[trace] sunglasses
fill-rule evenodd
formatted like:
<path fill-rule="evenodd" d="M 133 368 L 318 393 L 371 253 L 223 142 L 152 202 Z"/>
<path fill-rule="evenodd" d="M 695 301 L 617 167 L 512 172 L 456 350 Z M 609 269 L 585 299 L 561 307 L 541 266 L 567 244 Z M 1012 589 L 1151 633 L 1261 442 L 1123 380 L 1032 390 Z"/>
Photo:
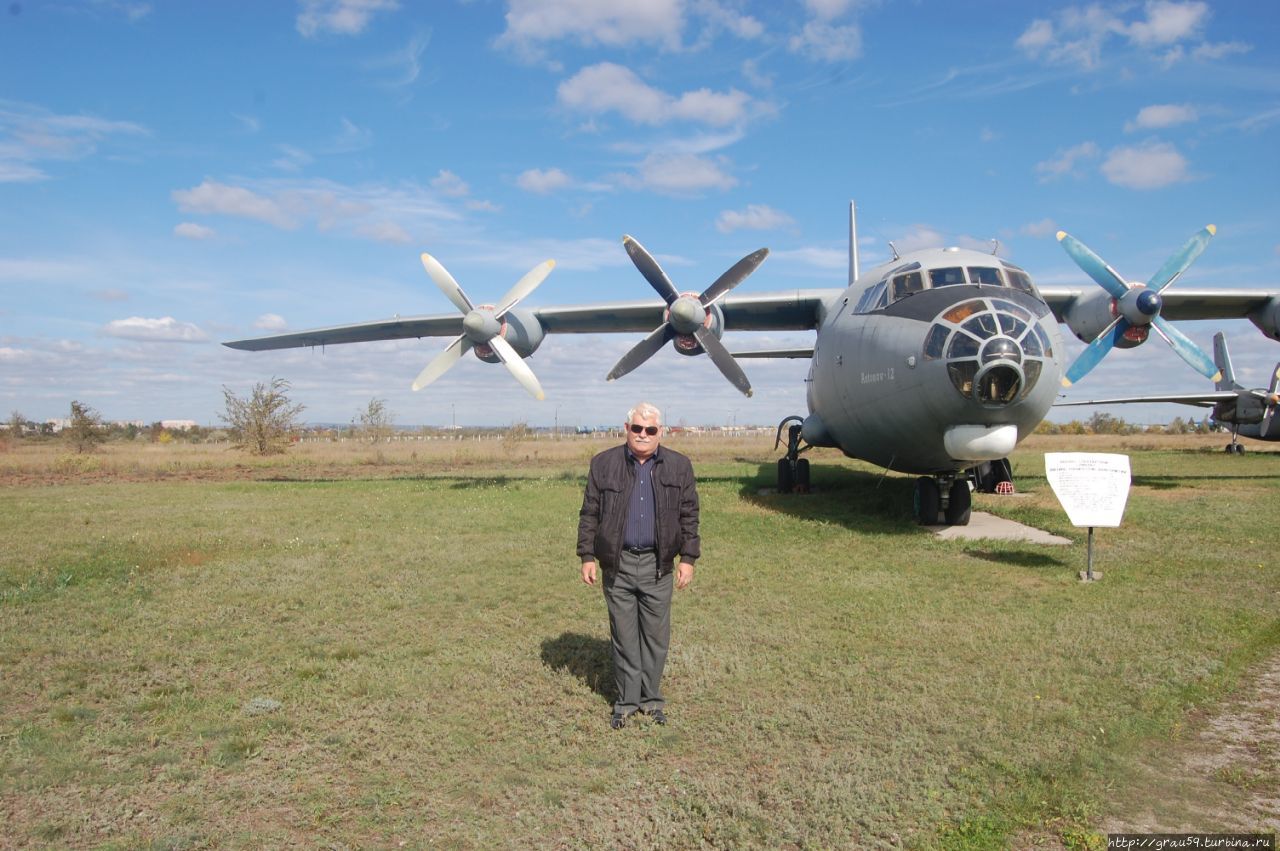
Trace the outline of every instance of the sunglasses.
<path fill-rule="evenodd" d="M 657 435 L 661 427 L 657 426 L 644 426 L 637 424 L 631 424 L 630 427 L 631 432 L 638 435 L 642 433 L 652 436 Z"/>

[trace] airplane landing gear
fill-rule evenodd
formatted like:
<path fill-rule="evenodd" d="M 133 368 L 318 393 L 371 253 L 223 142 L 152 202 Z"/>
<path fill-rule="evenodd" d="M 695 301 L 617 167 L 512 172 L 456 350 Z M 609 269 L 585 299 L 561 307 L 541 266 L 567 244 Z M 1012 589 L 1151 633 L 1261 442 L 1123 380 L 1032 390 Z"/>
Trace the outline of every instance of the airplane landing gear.
<path fill-rule="evenodd" d="M 792 423 L 787 429 L 787 446 L 786 455 L 777 461 L 777 493 L 810 493 L 810 465 L 808 459 L 800 458 L 799 454 L 812 447 L 807 446 L 801 447 L 801 435 L 803 419 L 793 414 L 780 422 L 775 443 L 775 451 L 781 443 L 783 428 Z"/>
<path fill-rule="evenodd" d="M 967 526 L 971 518 L 972 496 L 967 477 L 951 474 L 938 474 L 933 476 L 921 476 L 916 481 L 914 499 L 915 516 L 919 525 L 934 525 Z"/>
<path fill-rule="evenodd" d="M 1238 428 L 1232 428 L 1232 442 L 1226 446 L 1224 451 L 1229 454 L 1243 454 L 1245 450 L 1244 446 L 1238 442 Z"/>

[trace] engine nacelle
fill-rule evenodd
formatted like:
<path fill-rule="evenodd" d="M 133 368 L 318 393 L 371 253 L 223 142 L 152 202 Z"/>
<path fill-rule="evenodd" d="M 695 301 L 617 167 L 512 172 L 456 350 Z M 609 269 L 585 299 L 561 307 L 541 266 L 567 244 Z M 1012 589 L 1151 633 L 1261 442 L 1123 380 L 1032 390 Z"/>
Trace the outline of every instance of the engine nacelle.
<path fill-rule="evenodd" d="M 1086 294 L 1076 299 L 1063 313 L 1063 321 L 1077 338 L 1083 342 L 1090 343 L 1117 318 L 1115 303 L 1111 296 L 1103 290 L 1097 290 Z M 1134 325 L 1115 344 L 1115 348 L 1127 349 L 1135 347 L 1146 341 L 1150 329 L 1145 325 Z"/>
<path fill-rule="evenodd" d="M 1273 297 L 1262 307 L 1250 313 L 1247 318 L 1266 336 L 1274 340 L 1280 341 L 1280 299 Z"/>
<path fill-rule="evenodd" d="M 502 337 L 516 352 L 522 358 L 528 358 L 541 344 L 545 337 L 544 328 L 531 311 L 517 307 L 508 311 L 502 319 Z M 500 363 L 499 359 L 487 345 L 477 345 L 473 350 L 479 359 L 488 363 Z"/>
<path fill-rule="evenodd" d="M 676 334 L 673 340 L 673 347 L 679 354 L 691 356 L 702 354 L 704 350 L 693 335 Z M 717 339 L 721 339 L 724 329 L 724 322 L 722 310 L 718 304 L 713 304 L 707 311 L 707 322 L 706 326 Z"/>

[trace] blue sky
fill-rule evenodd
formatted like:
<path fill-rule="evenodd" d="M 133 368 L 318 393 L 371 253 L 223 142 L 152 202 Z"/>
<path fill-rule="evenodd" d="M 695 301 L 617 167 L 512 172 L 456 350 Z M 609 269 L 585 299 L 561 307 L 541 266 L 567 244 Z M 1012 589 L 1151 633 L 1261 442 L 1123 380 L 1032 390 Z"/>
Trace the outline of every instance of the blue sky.
<path fill-rule="evenodd" d="M 408 385 L 447 338 L 253 354 L 225 349 L 219 342 L 283 330 L 454 310 L 421 269 L 418 253 L 434 253 L 476 302 L 495 301 L 531 266 L 553 257 L 558 267 L 525 304 L 532 306 L 654 297 L 622 251 L 621 236 L 630 232 L 656 255 L 681 289 L 699 291 L 742 255 L 766 245 L 773 253 L 739 293 L 842 286 L 847 262 L 847 201 L 857 199 L 864 268 L 912 246 L 1001 243 L 1001 253 L 1047 285 L 1084 281 L 1052 236 L 1060 227 L 1077 235 L 1130 279 L 1144 280 L 1197 229 L 1213 221 L 1219 236 L 1178 285 L 1279 287 L 1280 18 L 1259 2 L 1068 3 L 811 0 L 805 2 L 526 0 L 415 3 L 373 0 L 254 3 L 12 2 L 0 9 L 0 405 L 35 419 L 65 415 L 73 398 L 114 419 L 188 418 L 216 425 L 226 386 L 239 393 L 276 375 L 290 381 L 309 421 L 348 422 L 374 397 L 386 400 L 398 423 L 613 424 L 641 397 L 667 408 L 669 423 L 772 422 L 804 410 L 804 361 L 744 361 L 757 396 L 742 398 L 707 361 L 664 351 L 634 374 L 607 385 L 602 376 L 638 336 L 552 336 L 529 361 L 549 396 L 530 399 L 503 369 L 467 358 L 438 383 L 417 394 Z M 1205 388 L 1207 384 L 1156 340 L 1136 351 L 1115 352 L 1072 391 L 1074 397 Z M 1181 324 L 1205 348 L 1219 326 L 1228 331 L 1241 380 L 1262 385 L 1280 350 L 1243 322 Z M 733 334 L 730 349 L 808 343 L 813 335 Z M 1134 421 L 1189 413 L 1190 409 L 1113 409 Z"/>

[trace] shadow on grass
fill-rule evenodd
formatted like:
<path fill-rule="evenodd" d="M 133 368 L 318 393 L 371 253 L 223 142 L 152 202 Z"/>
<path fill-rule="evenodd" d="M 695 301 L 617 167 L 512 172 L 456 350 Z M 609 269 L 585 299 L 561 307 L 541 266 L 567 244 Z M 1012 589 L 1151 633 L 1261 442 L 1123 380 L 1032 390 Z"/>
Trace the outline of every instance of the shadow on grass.
<path fill-rule="evenodd" d="M 1036 552 L 978 550 L 966 550 L 964 554 L 980 559 L 996 563 L 1031 568 L 1060 568 L 1068 565 L 1068 562 L 1056 557 Z"/>
<path fill-rule="evenodd" d="M 541 656 L 543 663 L 555 670 L 568 672 L 576 677 L 608 703 L 612 704 L 616 688 L 612 660 L 611 648 L 608 640 L 578 633 L 566 632 L 555 638 L 543 640 Z"/>
<path fill-rule="evenodd" d="M 852 531 L 884 534 L 919 535 L 920 529 L 913 516 L 914 478 L 886 477 L 879 474 L 835 466 L 813 465 L 811 469 L 812 492 L 807 494 L 780 494 L 776 492 L 777 466 L 763 463 L 754 477 L 743 481 L 742 496 L 745 500 L 767 509 L 788 514 L 801 519 L 840 524 Z"/>

